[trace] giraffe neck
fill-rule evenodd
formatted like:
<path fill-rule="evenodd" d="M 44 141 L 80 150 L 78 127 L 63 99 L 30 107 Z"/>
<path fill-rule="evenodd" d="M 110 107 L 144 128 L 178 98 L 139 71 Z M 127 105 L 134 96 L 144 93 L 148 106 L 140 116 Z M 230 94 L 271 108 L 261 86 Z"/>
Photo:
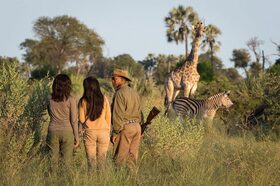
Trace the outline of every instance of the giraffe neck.
<path fill-rule="evenodd" d="M 187 58 L 185 63 L 184 66 L 189 65 L 194 66 L 196 67 L 198 63 L 198 52 L 200 40 L 201 36 L 196 36 L 194 39 L 192 46 L 191 52 L 190 53 Z"/>

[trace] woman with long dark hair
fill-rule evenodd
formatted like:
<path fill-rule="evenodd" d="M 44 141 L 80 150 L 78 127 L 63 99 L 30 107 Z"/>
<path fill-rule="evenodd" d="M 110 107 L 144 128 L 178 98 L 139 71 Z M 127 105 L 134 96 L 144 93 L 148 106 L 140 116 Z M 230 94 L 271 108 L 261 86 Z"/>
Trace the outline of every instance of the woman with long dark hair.
<path fill-rule="evenodd" d="M 108 99 L 101 92 L 99 83 L 97 79 L 93 77 L 87 77 L 83 82 L 84 92 L 79 102 L 79 119 L 83 126 L 84 130 L 84 141 L 85 147 L 88 163 L 89 170 L 93 169 L 96 165 L 100 170 L 104 169 L 105 161 L 109 145 L 110 139 L 111 115 L 110 109 L 110 105 Z"/>
<path fill-rule="evenodd" d="M 60 154 L 62 157 L 63 162 L 66 166 L 70 164 L 73 156 L 73 151 L 74 147 L 79 145 L 78 124 L 78 119 L 77 100 L 71 95 L 72 85 L 70 78 L 64 74 L 60 74 L 55 77 L 53 82 L 52 89 L 52 93 L 48 103 L 48 112 L 50 117 L 50 121 L 48 129 L 47 141 L 47 145 L 50 151 L 51 164 L 53 168 L 58 165 Z"/>

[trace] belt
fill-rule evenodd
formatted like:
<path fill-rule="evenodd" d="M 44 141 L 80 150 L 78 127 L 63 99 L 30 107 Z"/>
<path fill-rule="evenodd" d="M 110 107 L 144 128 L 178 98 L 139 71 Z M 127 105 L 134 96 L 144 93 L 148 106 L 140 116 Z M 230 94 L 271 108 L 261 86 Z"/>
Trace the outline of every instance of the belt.
<path fill-rule="evenodd" d="M 133 119 L 135 120 L 129 120 L 124 124 L 132 124 L 139 123 L 139 120 L 137 119 Z"/>

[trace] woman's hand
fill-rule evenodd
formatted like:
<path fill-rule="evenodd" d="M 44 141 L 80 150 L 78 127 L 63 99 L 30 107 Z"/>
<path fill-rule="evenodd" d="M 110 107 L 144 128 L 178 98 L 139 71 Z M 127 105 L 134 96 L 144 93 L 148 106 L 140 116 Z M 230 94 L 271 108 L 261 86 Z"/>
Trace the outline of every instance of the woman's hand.
<path fill-rule="evenodd" d="M 75 139 L 74 148 L 78 148 L 80 144 L 78 140 L 77 142 Z"/>
<path fill-rule="evenodd" d="M 114 144 L 116 142 L 117 136 L 118 135 L 112 135 L 110 139 L 111 143 Z"/>

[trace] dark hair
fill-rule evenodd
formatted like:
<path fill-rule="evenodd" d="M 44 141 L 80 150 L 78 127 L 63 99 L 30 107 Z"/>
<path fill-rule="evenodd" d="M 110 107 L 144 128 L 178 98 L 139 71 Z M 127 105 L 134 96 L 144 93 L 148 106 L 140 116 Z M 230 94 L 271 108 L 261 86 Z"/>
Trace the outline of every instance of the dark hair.
<path fill-rule="evenodd" d="M 86 101 L 87 104 L 86 109 L 86 116 L 92 121 L 93 121 L 100 117 L 101 114 L 103 109 L 104 101 L 104 96 L 101 91 L 99 83 L 97 79 L 93 77 L 87 77 L 83 82 L 84 91 L 83 95 L 80 100 L 80 104 L 83 102 L 81 101 Z"/>
<path fill-rule="evenodd" d="M 70 95 L 72 88 L 72 84 L 70 79 L 67 75 L 63 74 L 60 74 L 56 76 L 53 82 L 52 89 L 52 100 L 57 101 L 55 102 L 60 102 L 68 99 Z"/>

